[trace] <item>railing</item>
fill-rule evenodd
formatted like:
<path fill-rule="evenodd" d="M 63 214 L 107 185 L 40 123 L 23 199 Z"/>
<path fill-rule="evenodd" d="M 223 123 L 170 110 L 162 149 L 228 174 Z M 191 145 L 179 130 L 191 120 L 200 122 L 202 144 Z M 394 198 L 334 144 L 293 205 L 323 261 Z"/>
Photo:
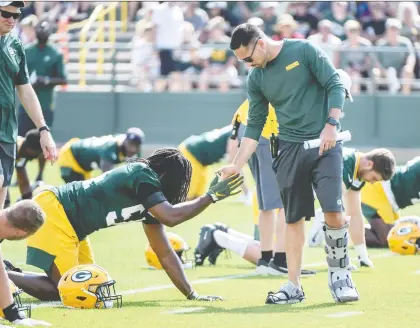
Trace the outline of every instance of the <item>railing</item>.
<path fill-rule="evenodd" d="M 119 2 L 113 2 L 106 6 L 102 5 L 97 5 L 89 18 L 83 22 L 83 26 L 80 32 L 80 57 L 79 62 L 80 74 L 79 87 L 86 87 L 86 64 L 88 52 L 93 44 L 97 42 L 100 46 L 97 49 L 97 74 L 103 74 L 104 69 L 103 69 L 105 58 L 105 29 L 108 22 L 108 46 L 111 56 L 114 50 L 111 46 L 115 44 L 116 38 L 116 13 Z M 127 30 L 127 19 L 128 15 L 126 13 L 127 2 L 121 2 L 121 21 L 122 31 Z M 87 40 L 88 33 L 95 22 L 99 23 L 97 28 L 91 35 L 89 39 Z M 106 20 L 106 16 L 108 16 L 108 20 Z"/>

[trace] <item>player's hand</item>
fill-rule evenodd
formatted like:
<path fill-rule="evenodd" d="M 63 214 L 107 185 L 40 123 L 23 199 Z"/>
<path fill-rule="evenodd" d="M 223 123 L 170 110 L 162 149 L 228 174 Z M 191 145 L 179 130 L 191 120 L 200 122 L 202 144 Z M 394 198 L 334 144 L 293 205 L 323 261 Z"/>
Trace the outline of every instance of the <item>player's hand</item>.
<path fill-rule="evenodd" d="M 321 142 L 319 148 L 319 155 L 322 155 L 324 151 L 325 152 L 333 148 L 336 144 L 337 139 L 338 135 L 338 132 L 336 127 L 331 125 L 327 123 L 322 131 L 320 135 Z"/>
<path fill-rule="evenodd" d="M 11 323 L 15 325 L 20 325 L 29 327 L 44 326 L 51 326 L 51 324 L 45 321 L 32 319 L 33 318 L 26 318 L 24 319 L 16 320 Z"/>
<path fill-rule="evenodd" d="M 240 174 L 241 170 L 241 169 L 234 165 L 231 165 L 223 167 L 222 168 L 217 171 L 217 172 L 223 180 L 231 176 L 236 174 Z"/>
<path fill-rule="evenodd" d="M 207 193 L 212 198 L 213 202 L 216 202 L 224 199 L 230 196 L 235 195 L 241 192 L 240 186 L 245 178 L 238 173 L 227 178 L 223 180 L 217 173 L 211 184 Z"/>
<path fill-rule="evenodd" d="M 207 295 L 209 296 L 204 295 L 200 295 L 196 292 L 194 290 L 187 298 L 188 300 L 192 300 L 208 302 L 219 301 L 223 301 L 225 300 L 221 297 L 219 296 L 215 296 Z"/>
<path fill-rule="evenodd" d="M 52 164 L 56 161 L 57 157 L 57 151 L 55 143 L 49 131 L 43 130 L 45 131 L 41 131 L 40 136 L 40 143 L 45 159 L 50 160 Z"/>

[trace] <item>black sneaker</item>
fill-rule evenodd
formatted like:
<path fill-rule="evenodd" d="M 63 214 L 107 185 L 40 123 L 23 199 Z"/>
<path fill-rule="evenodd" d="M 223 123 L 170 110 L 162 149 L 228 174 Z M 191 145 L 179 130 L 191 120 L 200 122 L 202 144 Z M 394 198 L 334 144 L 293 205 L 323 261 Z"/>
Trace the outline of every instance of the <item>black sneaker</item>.
<path fill-rule="evenodd" d="M 269 274 L 269 262 L 266 261 L 262 258 L 260 258 L 257 263 L 256 268 L 256 273 L 260 274 L 265 275 Z"/>
<path fill-rule="evenodd" d="M 215 225 L 209 224 L 202 226 L 200 231 L 199 240 L 197 247 L 195 249 L 194 253 L 195 263 L 197 267 L 203 265 L 204 261 L 209 255 L 213 251 L 218 247 L 214 239 L 213 233 L 216 229 Z"/>
<path fill-rule="evenodd" d="M 288 273 L 288 272 L 287 268 L 282 267 L 275 264 L 273 259 L 271 259 L 268 265 L 268 274 L 273 275 L 279 276 L 280 275 L 287 275 Z"/>
<path fill-rule="evenodd" d="M 216 248 L 210 253 L 208 257 L 210 264 L 215 265 L 218 257 L 225 249 L 226 248 L 223 248 L 218 245 L 216 245 Z M 225 233 L 227 233 L 228 227 L 227 225 L 220 222 L 216 222 L 214 225 L 217 231 L 218 230 L 219 230 Z"/>
<path fill-rule="evenodd" d="M 217 222 L 213 225 L 217 228 L 216 229 L 221 231 L 227 233 L 227 231 L 229 227 L 225 224 L 220 222 Z"/>
<path fill-rule="evenodd" d="M 269 292 L 266 299 L 266 304 L 293 304 L 303 302 L 305 299 L 305 295 L 302 288 L 296 287 L 292 282 L 288 281 L 285 285 L 281 286 L 280 290 L 277 292 Z"/>
<path fill-rule="evenodd" d="M 3 262 L 5 266 L 6 271 L 10 271 L 22 273 L 22 270 L 20 268 L 16 268 L 10 261 L 4 260 L 3 261 Z"/>

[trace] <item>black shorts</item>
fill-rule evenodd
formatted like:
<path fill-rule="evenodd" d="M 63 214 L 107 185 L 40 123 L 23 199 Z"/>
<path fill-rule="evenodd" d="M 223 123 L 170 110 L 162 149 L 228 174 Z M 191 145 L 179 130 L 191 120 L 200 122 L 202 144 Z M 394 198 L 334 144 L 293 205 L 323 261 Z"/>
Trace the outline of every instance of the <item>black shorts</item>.
<path fill-rule="evenodd" d="M 173 51 L 169 49 L 165 50 L 161 50 L 159 51 L 160 65 L 160 72 L 161 76 L 168 76 L 171 72 L 175 71 L 175 62 L 173 58 Z"/>
<path fill-rule="evenodd" d="M 319 156 L 319 148 L 305 150 L 302 143 L 293 143 L 280 141 L 280 152 L 273 164 L 285 211 L 286 219 L 286 223 L 293 223 L 297 222 L 303 218 L 307 220 L 314 216 L 314 190 L 324 213 L 333 212 L 343 212 L 342 197 L 342 179 L 343 165 L 342 144 L 339 143 L 332 149 Z"/>
<path fill-rule="evenodd" d="M 85 179 L 84 175 L 81 174 L 74 171 L 67 167 L 62 167 L 61 169 L 60 167 L 61 176 L 65 183 L 69 183 L 75 181 L 84 181 Z"/>
<path fill-rule="evenodd" d="M 6 187 L 10 185 L 12 177 L 14 171 L 14 167 L 16 155 L 16 144 L 0 142 L 0 175 L 3 176 L 3 183 L 2 187 Z"/>
<path fill-rule="evenodd" d="M 28 131 L 36 128 L 35 124 L 32 121 L 22 106 L 19 107 L 18 116 L 18 135 L 24 137 Z M 54 113 L 52 110 L 48 109 L 43 109 L 43 114 L 46 124 L 51 128 L 53 124 Z"/>

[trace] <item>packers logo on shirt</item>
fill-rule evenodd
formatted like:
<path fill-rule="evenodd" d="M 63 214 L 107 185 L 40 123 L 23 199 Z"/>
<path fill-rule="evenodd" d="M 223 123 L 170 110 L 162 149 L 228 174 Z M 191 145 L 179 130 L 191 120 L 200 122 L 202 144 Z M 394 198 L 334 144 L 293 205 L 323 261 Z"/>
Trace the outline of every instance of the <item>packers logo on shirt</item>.
<path fill-rule="evenodd" d="M 298 66 L 299 66 L 299 62 L 297 61 L 296 61 L 292 63 L 287 66 L 286 67 L 286 71 L 289 71 Z"/>

